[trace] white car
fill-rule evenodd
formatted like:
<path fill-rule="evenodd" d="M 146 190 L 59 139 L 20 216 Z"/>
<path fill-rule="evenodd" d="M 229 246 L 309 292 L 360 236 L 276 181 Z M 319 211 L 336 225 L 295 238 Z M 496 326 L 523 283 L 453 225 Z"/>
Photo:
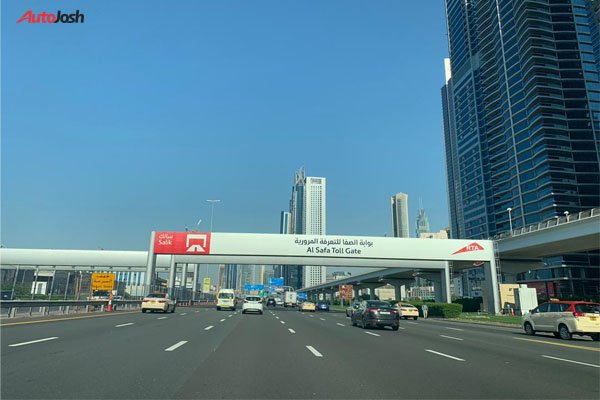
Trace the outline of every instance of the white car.
<path fill-rule="evenodd" d="M 276 297 L 275 300 L 277 306 L 283 306 L 284 304 L 284 303 L 283 299 L 282 299 L 278 297 Z"/>
<path fill-rule="evenodd" d="M 244 314 L 250 312 L 256 312 L 260 314 L 264 313 L 263 312 L 263 306 L 261 297 L 257 296 L 246 296 L 243 303 L 242 309 L 242 313 Z"/>
<path fill-rule="evenodd" d="M 176 306 L 176 302 L 173 298 L 172 300 L 167 293 L 150 293 L 143 299 L 142 304 L 142 312 L 144 313 L 148 311 L 161 311 L 164 313 L 169 312 L 174 313 Z"/>

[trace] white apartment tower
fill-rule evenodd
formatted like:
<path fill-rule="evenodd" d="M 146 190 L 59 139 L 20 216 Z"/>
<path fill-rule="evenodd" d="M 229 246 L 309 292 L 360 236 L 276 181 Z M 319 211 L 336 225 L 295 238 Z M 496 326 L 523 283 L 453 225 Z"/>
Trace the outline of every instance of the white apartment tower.
<path fill-rule="evenodd" d="M 305 177 L 304 194 L 303 225 L 303 233 L 307 235 L 326 235 L 326 178 L 322 177 Z M 303 286 L 307 287 L 321 284 L 326 282 L 326 266 L 305 266 L 303 276 Z"/>

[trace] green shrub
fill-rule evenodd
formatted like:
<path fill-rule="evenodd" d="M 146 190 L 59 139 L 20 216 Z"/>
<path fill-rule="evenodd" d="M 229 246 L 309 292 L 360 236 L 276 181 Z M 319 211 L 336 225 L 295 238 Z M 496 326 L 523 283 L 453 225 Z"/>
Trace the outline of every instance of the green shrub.
<path fill-rule="evenodd" d="M 429 310 L 428 315 L 445 318 L 457 318 L 461 314 L 463 306 L 460 304 L 436 303 L 431 303 L 433 304 L 428 304 Z"/>

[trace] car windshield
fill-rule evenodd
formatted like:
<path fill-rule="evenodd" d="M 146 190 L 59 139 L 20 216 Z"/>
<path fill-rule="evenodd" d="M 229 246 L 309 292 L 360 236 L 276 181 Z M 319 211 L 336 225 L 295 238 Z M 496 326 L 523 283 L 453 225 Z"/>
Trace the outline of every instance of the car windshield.
<path fill-rule="evenodd" d="M 575 307 L 575 311 L 578 313 L 600 313 L 600 304 L 576 304 Z"/>
<path fill-rule="evenodd" d="M 164 293 L 151 293 L 153 294 L 149 294 L 145 297 L 152 298 L 165 298 L 166 296 L 166 294 Z"/>
<path fill-rule="evenodd" d="M 218 296 L 219 299 L 232 299 L 234 298 L 234 294 L 232 293 L 220 293 Z"/>

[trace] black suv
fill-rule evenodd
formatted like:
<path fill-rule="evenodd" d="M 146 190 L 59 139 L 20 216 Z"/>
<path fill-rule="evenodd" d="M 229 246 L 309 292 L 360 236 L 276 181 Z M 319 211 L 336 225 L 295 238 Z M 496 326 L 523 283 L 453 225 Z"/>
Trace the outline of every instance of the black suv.
<path fill-rule="evenodd" d="M 266 302 L 267 307 L 271 306 L 275 307 L 276 306 L 276 302 L 274 298 L 268 298 L 267 303 Z"/>

